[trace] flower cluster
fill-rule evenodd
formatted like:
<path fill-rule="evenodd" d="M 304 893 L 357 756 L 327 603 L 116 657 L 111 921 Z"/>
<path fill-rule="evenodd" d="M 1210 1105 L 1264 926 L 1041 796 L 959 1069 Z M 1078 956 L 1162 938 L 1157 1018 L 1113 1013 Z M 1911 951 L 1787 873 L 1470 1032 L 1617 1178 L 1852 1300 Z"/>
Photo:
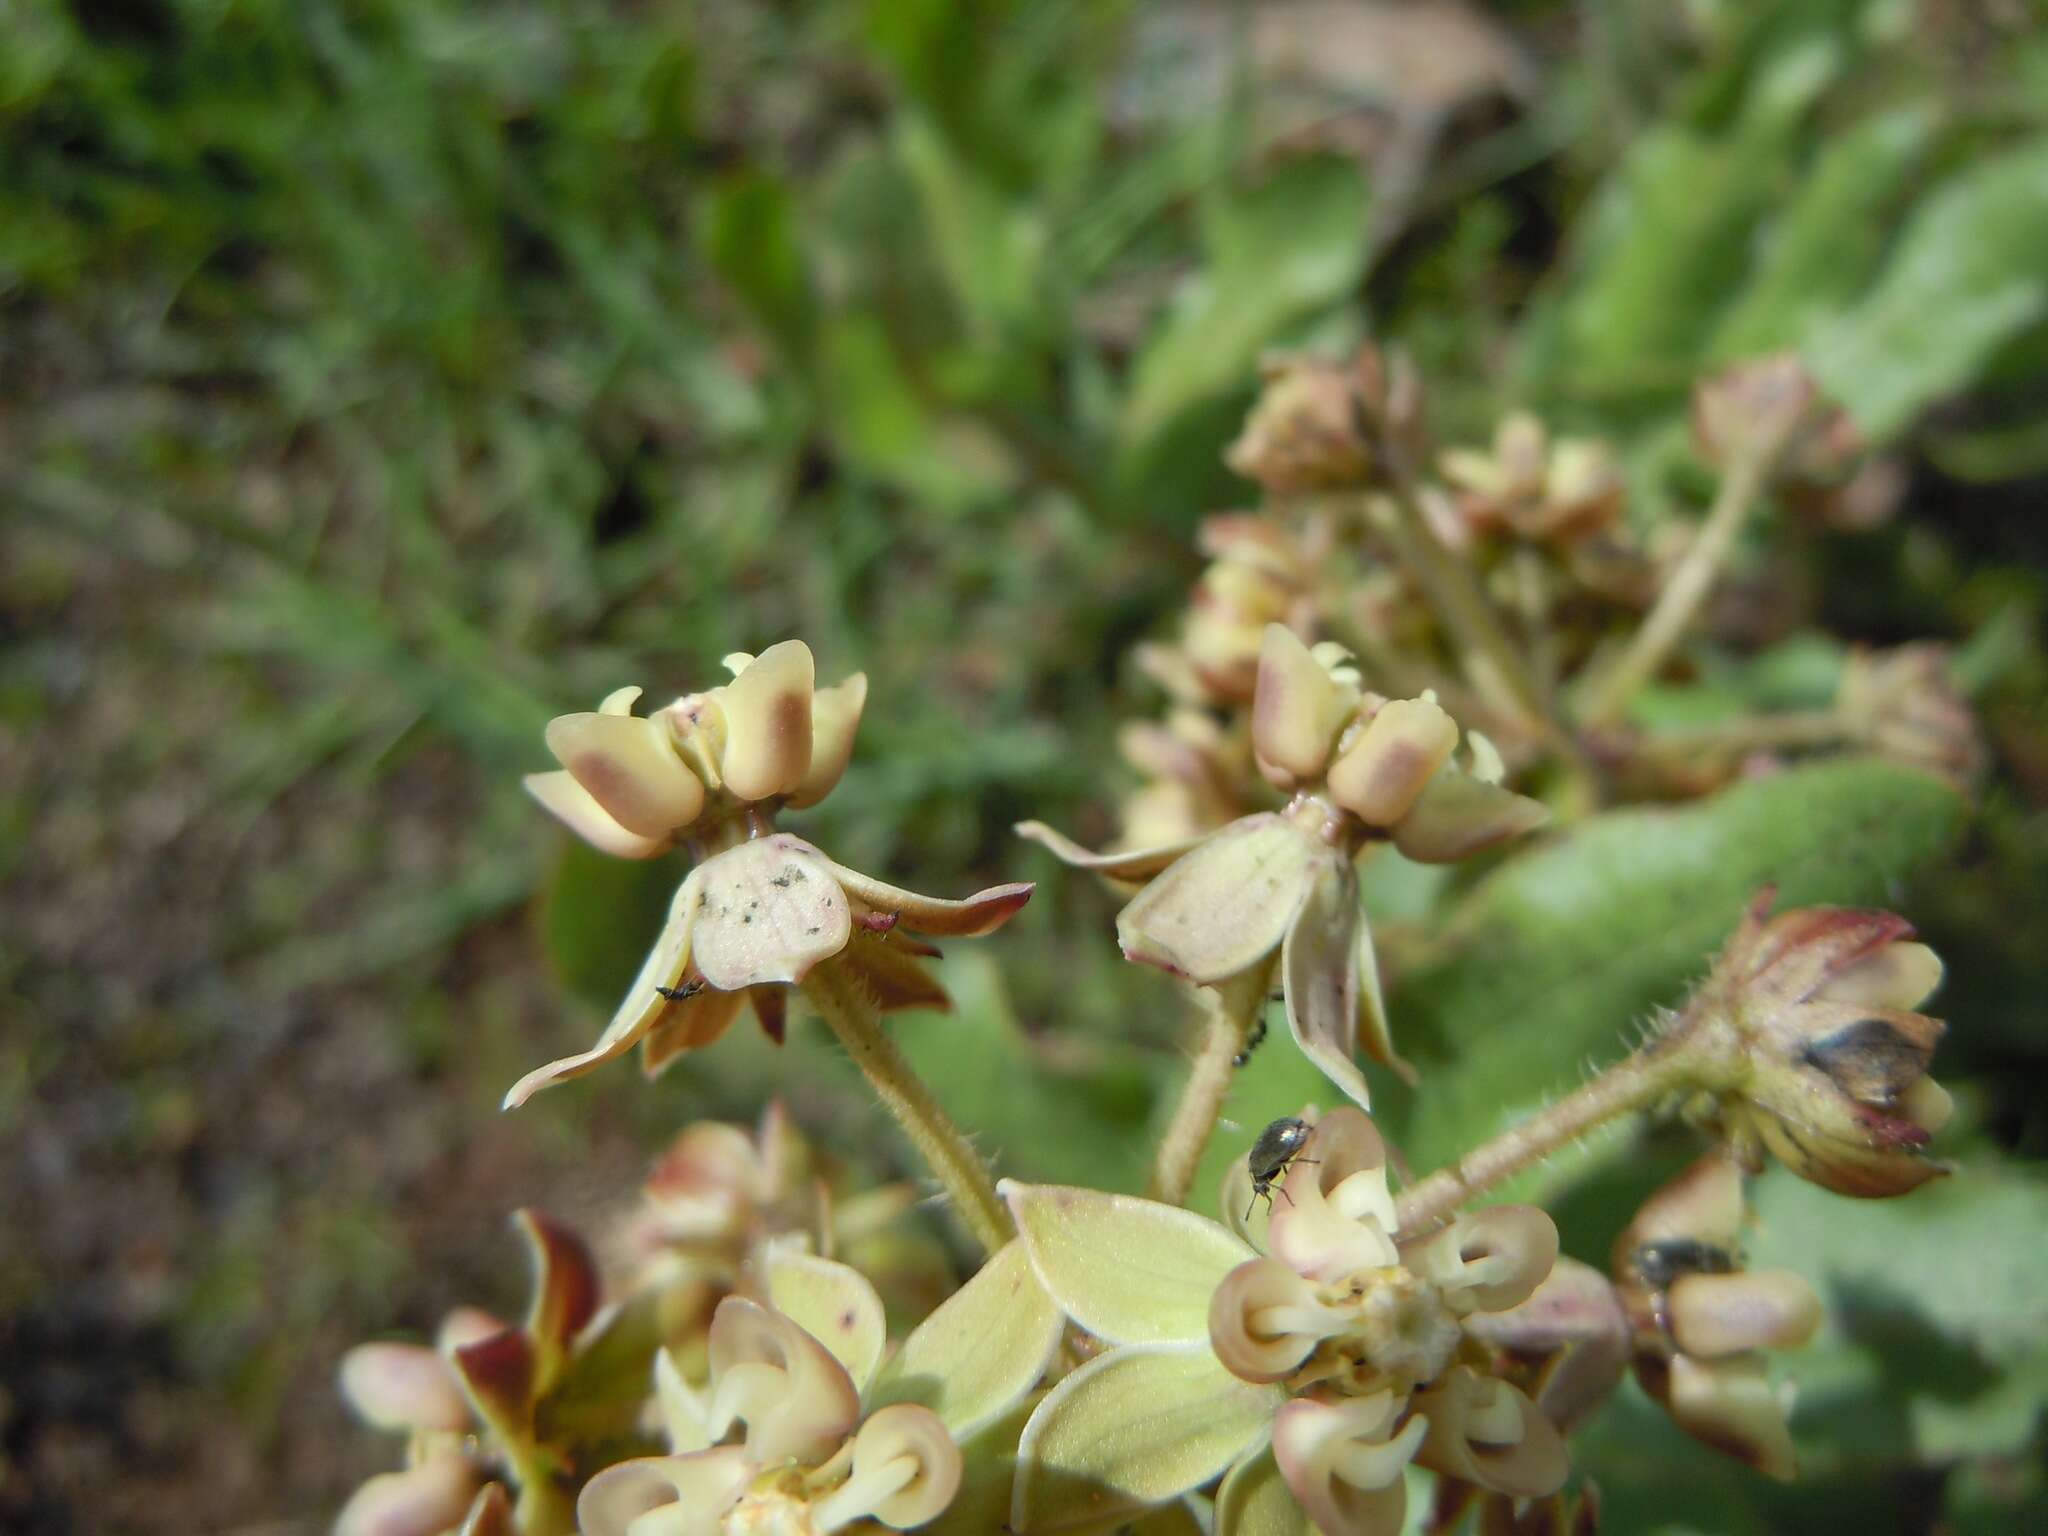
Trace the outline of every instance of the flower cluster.
<path fill-rule="evenodd" d="M 1119 853 L 1093 855 L 1039 822 L 1018 827 L 1070 863 L 1118 879 L 1148 882 L 1118 917 L 1118 934 L 1126 957 L 1249 999 L 1263 999 L 1277 977 L 1293 1036 L 1306 1055 L 1361 1106 L 1369 1104 L 1369 1089 L 1352 1056 L 1360 1045 L 1374 1061 L 1406 1071 L 1391 1043 L 1370 932 L 1360 910 L 1355 860 L 1373 842 L 1388 842 L 1422 863 L 1460 860 L 1539 825 L 1547 813 L 1541 804 L 1500 787 L 1500 759 L 1483 736 L 1469 738 L 1470 768 L 1455 763 L 1460 728 L 1433 698 L 1389 699 L 1367 691 L 1339 647 L 1309 647 L 1281 624 L 1264 630 L 1253 707 L 1252 746 L 1261 774 L 1290 798 L 1282 810 L 1253 813 L 1189 841 Z"/>
<path fill-rule="evenodd" d="M 1166 1502 L 1224 1473 L 1217 1501 L 1217 1536 L 1251 1528 L 1245 1511 L 1275 1497 L 1290 1497 L 1325 1536 L 1380 1536 L 1403 1528 L 1406 1465 L 1515 1497 L 1548 1495 L 1561 1485 L 1568 1466 L 1560 1434 L 1519 1388 L 1489 1371 L 1490 1351 L 1466 1332 L 1471 1318 L 1526 1302 L 1557 1258 L 1556 1228 L 1539 1209 L 1508 1205 L 1471 1213 L 1416 1241 L 1397 1242 L 1382 1141 L 1365 1113 L 1347 1105 L 1322 1119 L 1276 1187 L 1282 1198 L 1262 1224 L 1249 1217 L 1250 1174 L 1241 1166 L 1225 1186 L 1227 1228 L 1173 1207 L 1080 1189 L 1010 1184 L 1004 1187 L 1040 1281 L 1077 1324 L 1112 1346 L 1055 1385 L 1024 1428 L 1010 1523 L 1019 1532 L 1060 1529 L 1076 1507 L 1112 1513 Z M 1115 1420 L 1144 1424 L 1145 1434 L 1100 1438 Z"/>
<path fill-rule="evenodd" d="M 629 713 L 637 688 L 612 694 L 597 713 L 559 717 L 549 728 L 549 745 L 566 767 L 527 780 L 536 798 L 602 851 L 640 858 L 659 852 L 686 831 L 696 863 L 677 891 L 659 938 L 610 1023 L 591 1048 L 535 1069 L 512 1087 L 504 1102 L 514 1108 L 541 1088 L 583 1075 L 641 1045 L 648 1075 L 721 1037 L 749 1002 L 770 1038 L 782 1040 L 788 991 L 824 960 L 839 961 L 882 1009 L 947 1008 L 947 995 L 921 963 L 937 952 L 909 935 L 978 936 L 999 927 L 1030 898 L 1029 884 L 998 885 L 959 902 L 926 897 L 843 867 L 806 840 L 772 830 L 774 808 L 814 805 L 836 784 L 848 761 L 867 685 L 859 673 L 831 689 L 815 691 L 812 655 L 801 642 L 787 640 L 754 657 L 728 657 L 736 675 L 727 686 L 687 696 L 644 720 Z"/>

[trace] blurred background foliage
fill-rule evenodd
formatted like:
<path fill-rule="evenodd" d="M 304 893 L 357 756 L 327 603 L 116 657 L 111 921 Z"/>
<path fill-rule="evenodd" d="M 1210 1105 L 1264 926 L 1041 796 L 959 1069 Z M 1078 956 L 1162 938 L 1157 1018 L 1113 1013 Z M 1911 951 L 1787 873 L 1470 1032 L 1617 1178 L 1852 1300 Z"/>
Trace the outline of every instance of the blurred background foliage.
<path fill-rule="evenodd" d="M 801 828 L 846 861 L 946 893 L 1015 874 L 1047 882 L 1018 924 L 948 958 L 957 1015 L 903 1020 L 903 1042 L 1006 1172 L 1135 1187 L 1184 1027 L 1171 987 L 1116 963 L 1110 895 L 1009 838 L 1021 815 L 1107 832 L 1118 720 L 1158 707 L 1126 648 L 1169 627 L 1197 568 L 1196 519 L 1250 497 L 1220 463 L 1268 349 L 1389 339 L 1422 363 L 1442 440 L 1479 443 L 1513 404 L 1619 444 L 1639 521 L 1691 514 L 1710 487 L 1686 449 L 1685 397 L 1702 367 L 1794 347 L 1906 476 L 1903 514 L 1875 532 L 1779 531 L 1780 579 L 1817 622 L 1711 666 L 1672 710 L 1828 697 L 1848 641 L 1953 640 L 1996 765 L 1974 806 L 1900 769 L 1823 763 L 1676 809 L 1624 809 L 1507 860 L 1466 893 L 1387 877 L 1370 894 L 1396 939 L 1395 1019 L 1427 1075 L 1420 1101 L 1389 1094 L 1386 1120 L 1421 1167 L 1564 1086 L 1697 975 L 1752 890 L 1900 906 L 1951 961 L 1940 1075 L 1962 1093 L 1961 1175 L 1895 1206 L 1854 1206 L 1769 1175 L 1756 1248 L 1822 1287 L 1831 1330 L 1795 1367 L 1808 1480 L 1783 1490 L 1710 1458 L 1627 1389 L 1581 1448 L 1621 1531 L 2009 1530 L 2048 1522 L 2039 1446 L 2048 1384 L 2048 1033 L 2040 1009 L 2048 927 L 2048 520 L 2048 28 L 2031 0 L 1451 4 L 649 0 L 608 6 L 433 0 L 0 0 L 0 1204 L 0 1524 L 39 1531 L 312 1530 L 379 1453 L 345 1425 L 330 1373 L 346 1343 L 522 1289 L 503 1214 L 527 1202 L 600 1228 L 674 1127 L 785 1096 L 805 1128 L 860 1165 L 900 1171 L 905 1155 L 816 1031 L 726 1044 L 650 1090 L 620 1070 L 499 1117 L 504 1085 L 595 1032 L 676 873 L 572 850 L 519 793 L 546 719 L 631 680 L 669 691 L 715 682 L 718 656 L 800 634 L 828 679 L 864 667 L 874 688 L 853 772 Z M 1688 1140 L 1656 1131 L 1609 1139 L 1543 1175 L 1570 1250 L 1593 1261 Z M 1213 1167 L 1314 1087 L 1276 1046 L 1254 1060 Z"/>

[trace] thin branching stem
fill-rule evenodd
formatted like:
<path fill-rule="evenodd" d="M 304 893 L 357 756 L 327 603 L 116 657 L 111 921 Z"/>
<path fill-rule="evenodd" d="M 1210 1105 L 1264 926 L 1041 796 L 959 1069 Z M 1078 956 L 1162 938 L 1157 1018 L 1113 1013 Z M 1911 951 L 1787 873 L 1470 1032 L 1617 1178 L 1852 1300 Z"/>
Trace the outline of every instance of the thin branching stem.
<path fill-rule="evenodd" d="M 992 1256 L 1015 1235 L 1009 1212 L 997 1194 L 990 1169 L 964 1133 L 948 1117 L 881 1024 L 879 1011 L 859 981 L 830 960 L 817 967 L 803 984 L 807 997 L 856 1063 L 879 1098 L 911 1140 L 976 1241 Z"/>

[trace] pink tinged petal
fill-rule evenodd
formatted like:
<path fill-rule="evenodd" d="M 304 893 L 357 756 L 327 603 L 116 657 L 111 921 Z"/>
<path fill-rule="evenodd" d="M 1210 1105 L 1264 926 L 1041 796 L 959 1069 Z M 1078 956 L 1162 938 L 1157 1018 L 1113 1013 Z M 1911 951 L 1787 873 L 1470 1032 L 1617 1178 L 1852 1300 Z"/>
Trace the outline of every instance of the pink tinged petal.
<path fill-rule="evenodd" d="M 787 1026 L 787 990 L 781 987 L 763 986 L 750 989 L 747 995 L 752 1003 L 757 1021 L 765 1035 L 778 1046 L 785 1042 Z"/>
<path fill-rule="evenodd" d="M 1748 1355 L 1708 1362 L 1681 1355 L 1670 1360 L 1666 1403 L 1673 1420 L 1695 1438 L 1777 1480 L 1790 1481 L 1797 1473 L 1796 1455 L 1787 1423 L 1784 1401 L 1769 1380 L 1761 1356 Z"/>
<path fill-rule="evenodd" d="M 1458 726 L 1440 706 L 1427 699 L 1400 699 L 1383 704 L 1347 751 L 1330 767 L 1327 781 L 1333 799 L 1371 826 L 1391 827 L 1408 815 L 1426 786 L 1448 761 L 1458 741 Z"/>
<path fill-rule="evenodd" d="M 527 775 L 523 781 L 526 790 L 541 806 L 592 847 L 611 856 L 632 859 L 650 858 L 668 850 L 673 845 L 670 836 L 643 837 L 620 826 L 572 775 L 565 770 Z"/>
<path fill-rule="evenodd" d="M 1321 776 L 1339 732 L 1356 704 L 1355 693 L 1336 682 L 1300 638 L 1283 624 L 1269 624 L 1263 633 L 1253 711 L 1253 741 L 1261 767 L 1284 788 Z"/>
<path fill-rule="evenodd" d="M 702 867 L 688 875 L 674 898 L 664 928 L 610 1024 L 593 1047 L 585 1052 L 558 1060 L 527 1074 L 507 1093 L 503 1108 L 516 1108 L 542 1088 L 583 1075 L 629 1051 L 659 1021 L 670 1004 L 662 989 L 675 989 L 691 957 L 692 934 L 703 895 Z"/>
<path fill-rule="evenodd" d="M 1256 1383 L 1278 1383 L 1294 1373 L 1309 1358 L 1321 1340 L 1345 1329 L 1347 1317 L 1324 1306 L 1314 1286 L 1281 1261 L 1255 1257 L 1227 1273 L 1212 1296 L 1209 1314 L 1209 1337 L 1212 1350 L 1223 1366 L 1239 1379 Z"/>
<path fill-rule="evenodd" d="M 404 1471 L 374 1476 L 358 1488 L 341 1511 L 334 1527 L 334 1536 L 439 1536 L 462 1523 L 481 1480 L 474 1466 L 458 1453 L 436 1456 Z"/>
<path fill-rule="evenodd" d="M 510 1325 L 493 1314 L 474 1306 L 457 1306 L 445 1315 L 436 1335 L 435 1348 L 445 1359 L 458 1349 L 505 1332 Z"/>
<path fill-rule="evenodd" d="M 776 834 L 739 845 L 704 862 L 691 878 L 701 880 L 702 898 L 691 942 L 694 967 L 712 987 L 729 992 L 767 984 L 800 982 L 817 962 L 844 950 L 851 933 L 851 911 L 830 862 L 808 843 L 787 834 Z"/>
<path fill-rule="evenodd" d="M 1943 962 L 1929 946 L 1915 942 L 1891 942 L 1844 969 L 1822 985 L 1815 999 L 1909 1013 L 1920 1008 L 1940 985 L 1944 972 Z"/>
<path fill-rule="evenodd" d="M 951 1012 L 952 1000 L 920 958 L 920 951 L 930 946 L 911 947 L 911 943 L 896 934 L 874 937 L 857 935 L 843 955 L 843 964 L 860 980 L 881 1011 L 920 1010 Z"/>
<path fill-rule="evenodd" d="M 1356 876 L 1349 862 L 1335 861 L 1325 865 L 1285 935 L 1281 972 L 1288 1024 L 1299 1049 L 1343 1092 L 1361 1106 L 1370 1106 L 1370 1091 L 1353 1055 L 1360 1015 L 1358 957 L 1354 934 L 1362 922 Z"/>
<path fill-rule="evenodd" d="M 1264 813 L 1242 818 L 1208 837 L 1138 894 L 1118 915 L 1118 933 L 1125 957 L 1182 975 L 1200 984 L 1213 984 L 1251 969 L 1277 951 L 1318 877 L 1340 861 L 1340 856 L 1279 814 Z"/>
<path fill-rule="evenodd" d="M 1393 827 L 1394 844 L 1406 856 L 1421 863 L 1454 863 L 1537 828 L 1547 821 L 1550 813 L 1543 804 L 1447 766 L 1432 779 L 1407 815 Z"/>
<path fill-rule="evenodd" d="M 533 1297 L 524 1330 L 536 1349 L 537 1393 L 545 1393 L 554 1381 L 574 1342 L 598 1310 L 599 1281 L 595 1261 L 581 1236 L 536 1208 L 523 1208 L 513 1218 L 526 1243 L 533 1274 Z"/>
<path fill-rule="evenodd" d="M 729 1296 L 716 1308 L 709 1338 L 712 1398 L 708 1429 L 713 1439 L 721 1438 L 735 1421 L 745 1423 L 748 1454 L 764 1464 L 793 1459 L 805 1466 L 819 1465 L 835 1453 L 861 1417 L 858 1394 L 846 1370 L 827 1348 L 789 1318 L 741 1297 Z"/>
<path fill-rule="evenodd" d="M 1384 1144 L 1367 1115 L 1349 1105 L 1324 1117 L 1289 1174 L 1283 1198 L 1277 1203 L 1268 1226 L 1268 1243 L 1272 1254 L 1309 1279 L 1333 1281 L 1361 1270 L 1390 1267 L 1400 1260 L 1391 1236 L 1396 1220 L 1393 1200 L 1387 1186 Z"/>
<path fill-rule="evenodd" d="M 818 803 L 838 784 L 849 762 L 868 690 L 866 675 L 857 672 L 831 688 L 817 691 L 812 702 L 812 742 L 809 766 L 800 784 L 788 794 L 787 803 L 793 809 L 803 809 Z"/>
<path fill-rule="evenodd" d="M 1569 1455 L 1556 1428 L 1518 1388 L 1466 1366 L 1457 1366 L 1415 1401 L 1416 1413 L 1428 1419 L 1429 1429 L 1415 1460 L 1420 1465 L 1511 1497 L 1545 1497 L 1561 1488 L 1569 1472 Z"/>
<path fill-rule="evenodd" d="M 1086 869 L 1116 881 L 1137 882 L 1151 879 L 1206 840 L 1206 835 L 1156 847 L 1099 854 L 1091 852 L 1041 821 L 1026 821 L 1015 825 L 1017 835 L 1045 846 L 1069 866 Z"/>
<path fill-rule="evenodd" d="M 846 893 L 873 913 L 891 919 L 882 932 L 900 922 L 905 929 L 935 937 L 978 937 L 998 929 L 1027 904 L 1035 888 L 1031 882 L 1017 882 L 991 887 L 958 901 L 928 897 L 881 881 L 854 869 L 826 861 Z"/>
<path fill-rule="evenodd" d="M 581 713 L 557 717 L 547 726 L 546 741 L 550 751 L 611 818 L 630 833 L 649 838 L 664 837 L 695 819 L 704 806 L 705 787 L 680 758 L 668 727 L 661 720 L 602 713 Z"/>
<path fill-rule="evenodd" d="M 754 801 L 798 790 L 804 783 L 811 764 L 815 677 L 812 653 L 801 641 L 789 640 L 770 647 L 743 668 L 721 691 L 727 734 L 721 769 L 726 788 L 740 799 Z"/>
<path fill-rule="evenodd" d="M 746 1000 L 746 994 L 721 992 L 706 986 L 694 993 L 669 1003 L 644 1038 L 642 1064 L 646 1077 L 657 1077 L 681 1054 L 713 1044 L 730 1028 Z"/>
<path fill-rule="evenodd" d="M 1556 1226 L 1547 1212 L 1527 1205 L 1503 1205 L 1461 1214 L 1447 1228 L 1403 1250 L 1403 1265 L 1450 1291 L 1463 1294 L 1479 1311 L 1498 1312 L 1527 1301 L 1552 1271 L 1560 1250 Z"/>
<path fill-rule="evenodd" d="M 344 1355 L 339 1371 L 341 1394 L 358 1416 L 375 1428 L 388 1431 L 428 1430 L 461 1431 L 470 1428 L 471 1416 L 468 1401 L 440 1355 L 427 1346 L 398 1343 L 372 1343 L 358 1346 Z"/>
<path fill-rule="evenodd" d="M 517 1444 L 531 1431 L 538 1363 L 533 1343 L 520 1329 L 507 1329 L 499 1333 L 455 1348 L 449 1353 L 450 1364 L 463 1384 L 479 1417 L 505 1442 Z"/>
<path fill-rule="evenodd" d="M 621 1462 L 599 1472 L 586 1484 L 577 1501 L 577 1524 L 583 1536 L 721 1536 L 726 1511 L 741 1498 L 756 1469 L 742 1447 L 726 1447 L 679 1456 L 642 1458 Z"/>
<path fill-rule="evenodd" d="M 907 1530 L 935 1519 L 950 1505 L 962 1481 L 963 1463 L 959 1449 L 939 1418 L 927 1408 L 908 1403 L 881 1408 L 864 1421 L 852 1444 L 852 1472 L 845 1483 L 812 1505 L 811 1521 L 819 1533 L 831 1533 L 865 1516 L 895 1530 Z"/>
<path fill-rule="evenodd" d="M 1427 1421 L 1414 1417 L 1396 1433 L 1393 1427 L 1404 1405 L 1394 1393 L 1384 1391 L 1361 1397 L 1328 1399 L 1312 1396 L 1294 1398 L 1281 1406 L 1273 1421 L 1273 1451 L 1283 1479 L 1322 1536 L 1398 1536 L 1406 1516 L 1404 1471 L 1427 1433 Z"/>
<path fill-rule="evenodd" d="M 1819 1297 L 1804 1277 L 1787 1270 L 1765 1270 L 1739 1273 L 1692 1273 L 1679 1276 L 1670 1287 L 1667 1306 L 1672 1336 L 1683 1354 L 1709 1360 L 1759 1349 L 1797 1349 L 1811 1340 L 1824 1315 Z"/>

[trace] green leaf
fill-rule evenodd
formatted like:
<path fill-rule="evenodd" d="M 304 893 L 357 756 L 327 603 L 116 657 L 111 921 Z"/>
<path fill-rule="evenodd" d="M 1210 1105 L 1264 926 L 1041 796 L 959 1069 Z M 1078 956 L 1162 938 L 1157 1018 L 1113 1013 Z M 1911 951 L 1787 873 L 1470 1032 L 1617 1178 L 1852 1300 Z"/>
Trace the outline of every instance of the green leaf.
<path fill-rule="evenodd" d="M 562 838 L 560 855 L 543 889 L 540 920 L 547 954 L 560 978 L 573 992 L 609 1013 L 639 969 L 663 925 L 670 900 L 688 872 L 676 859 L 624 860 L 600 854 L 572 836 Z"/>
<path fill-rule="evenodd" d="M 875 1288 L 861 1273 L 844 1264 L 792 1248 L 778 1247 L 771 1254 L 767 1263 L 769 1303 L 823 1344 L 843 1365 L 858 1391 L 866 1387 L 886 1342 L 883 1306 Z"/>
<path fill-rule="evenodd" d="M 1270 1450 L 1264 1449 L 1239 1461 L 1228 1474 L 1218 1492 L 1216 1502 L 1216 1536 L 1312 1536 L 1310 1523 L 1281 1476 Z"/>
<path fill-rule="evenodd" d="M 1181 289 L 1164 319 L 1140 350 L 1120 426 L 1122 444 L 1132 463 L 1143 461 L 1148 446 L 1188 410 L 1246 387 L 1254 361 L 1288 323 L 1339 299 L 1357 283 L 1364 269 L 1368 237 L 1366 187 L 1354 162 L 1336 159 L 1304 159 L 1288 163 L 1257 187 L 1219 190 L 1202 208 L 1207 265 Z"/>
<path fill-rule="evenodd" d="M 1023 1536 L 1073 1529 L 1160 1504 L 1210 1480 L 1269 1434 L 1272 1414 L 1284 1395 L 1278 1388 L 1246 1384 L 1224 1370 L 1207 1348 L 1130 1344 L 1089 1361 L 1055 1386 L 1034 1412 L 1019 1443 L 1019 1474 L 1010 1523 Z"/>
<path fill-rule="evenodd" d="M 749 170 L 728 179 L 703 198 L 699 213 L 706 253 L 715 268 L 750 306 L 759 320 L 793 355 L 801 355 L 815 333 L 817 309 L 804 261 L 793 195 L 786 184 L 763 172 Z"/>
<path fill-rule="evenodd" d="M 1968 386 L 2002 343 L 2048 316 L 2048 269 L 2041 260 L 2048 243 L 2048 139 L 2037 138 L 1955 176 L 1916 210 L 1876 287 L 1859 305 L 1812 335 L 1804 351 L 1817 376 L 1872 440 L 1888 439 L 1907 427 L 1925 406 Z"/>
<path fill-rule="evenodd" d="M 1025 1185 L 1006 1179 L 999 1188 L 1010 1205 L 1038 1277 L 1067 1315 L 1088 1331 L 1112 1343 L 1159 1342 L 1207 1348 L 1209 1300 L 1224 1275 L 1254 1255 L 1248 1247 L 1218 1224 L 1190 1211 L 1139 1198 L 1065 1186 Z"/>
<path fill-rule="evenodd" d="M 1389 988 L 1394 1045 L 1421 1070 L 1419 1090 L 1379 1076 L 1374 1082 L 1376 1119 L 1419 1174 L 1449 1161 L 1579 1083 L 1588 1063 L 1615 1059 L 1653 1009 L 1678 1005 L 1759 889 L 1776 884 L 1781 905 L 1894 903 L 1901 879 L 1947 850 L 1961 825 L 1964 803 L 1952 788 L 1928 774 L 1874 759 L 1842 758 L 1796 767 L 1680 808 L 1633 808 L 1603 814 L 1529 848 L 1482 882 L 1453 914 L 1440 937 Z M 1228 1112 L 1249 1126 L 1330 1096 L 1297 1055 L 1267 1046 L 1240 1085 Z M 1218 1137 L 1202 1177 L 1215 1178 L 1245 1150 L 1244 1138 Z M 1539 1177 L 1557 1179 L 1584 1163 L 1580 1151 L 1560 1153 Z"/>
<path fill-rule="evenodd" d="M 1029 205 L 1009 200 L 957 158 L 932 122 L 921 114 L 906 111 L 897 122 L 896 150 L 917 188 L 930 227 L 934 253 L 972 329 L 989 343 L 1028 327 L 1034 314 L 1038 276 L 1045 245 L 1044 225 Z"/>
<path fill-rule="evenodd" d="M 1024 1243 L 1013 1240 L 912 1332 L 881 1372 L 868 1396 L 870 1408 L 898 1402 L 917 1402 L 935 1411 L 959 1440 L 968 1438 L 1009 1411 L 1038 1381 L 1058 1344 L 1066 1321 L 1033 1272 Z"/>

